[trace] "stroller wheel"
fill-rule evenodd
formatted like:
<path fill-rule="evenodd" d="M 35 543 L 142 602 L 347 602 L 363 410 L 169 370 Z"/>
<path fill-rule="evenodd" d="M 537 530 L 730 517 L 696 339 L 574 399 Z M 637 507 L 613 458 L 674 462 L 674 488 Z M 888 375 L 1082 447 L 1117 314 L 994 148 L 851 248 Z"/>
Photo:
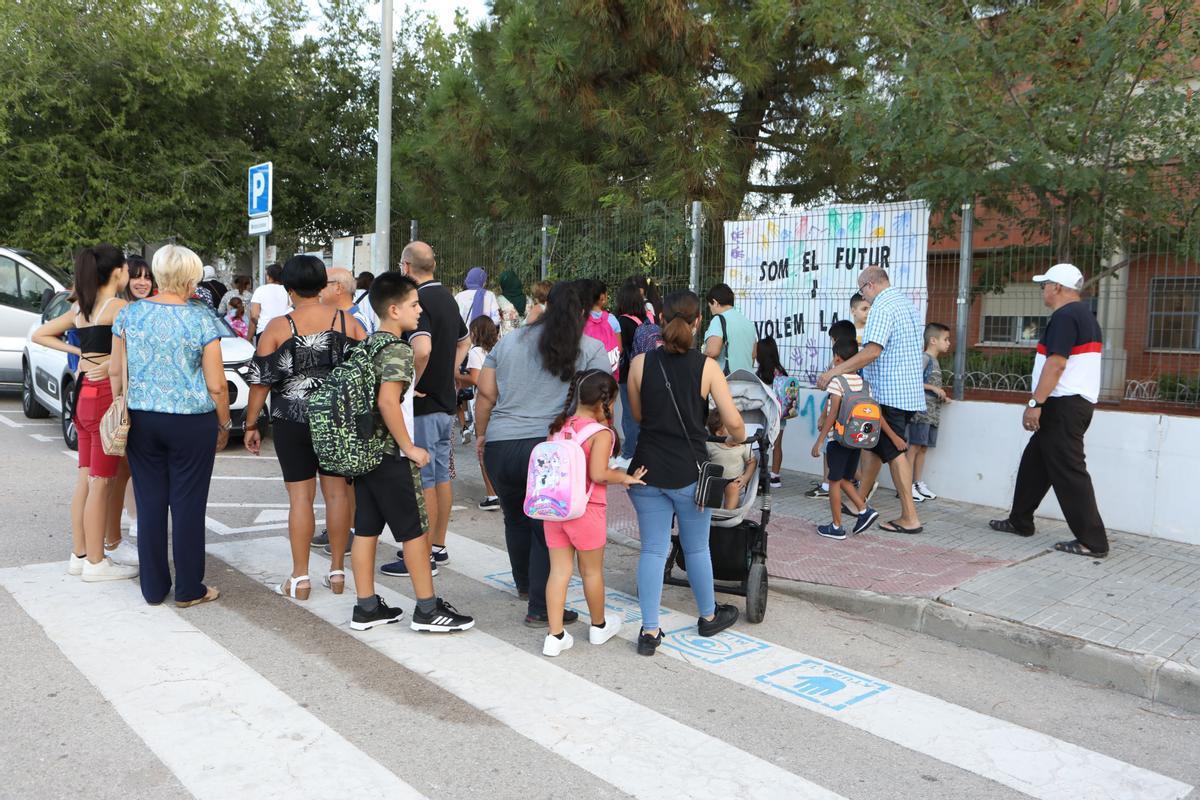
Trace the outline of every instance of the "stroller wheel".
<path fill-rule="evenodd" d="M 746 584 L 746 618 L 753 623 L 758 623 L 763 620 L 767 603 L 768 577 L 765 563 L 756 560 L 749 568 Z"/>

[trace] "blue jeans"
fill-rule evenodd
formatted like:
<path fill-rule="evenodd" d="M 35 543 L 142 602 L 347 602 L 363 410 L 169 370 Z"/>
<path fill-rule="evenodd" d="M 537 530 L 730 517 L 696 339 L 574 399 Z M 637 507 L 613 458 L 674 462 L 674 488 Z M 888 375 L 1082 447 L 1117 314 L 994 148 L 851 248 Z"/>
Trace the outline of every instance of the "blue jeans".
<path fill-rule="evenodd" d="M 670 547 L 673 516 L 678 520 L 680 539 L 687 567 L 687 576 L 701 617 L 711 616 L 715 611 L 715 598 L 709 540 L 712 509 L 698 509 L 694 501 L 695 484 L 678 489 L 665 489 L 649 486 L 630 486 L 628 492 L 637 515 L 641 548 L 637 572 L 637 582 L 643 629 L 649 631 L 658 628 L 664 571 Z"/>
<path fill-rule="evenodd" d="M 621 425 L 622 431 L 622 438 L 621 457 L 632 459 L 640 432 L 640 426 L 634 417 L 629 402 L 627 384 L 619 384 L 619 390 L 622 413 Z"/>

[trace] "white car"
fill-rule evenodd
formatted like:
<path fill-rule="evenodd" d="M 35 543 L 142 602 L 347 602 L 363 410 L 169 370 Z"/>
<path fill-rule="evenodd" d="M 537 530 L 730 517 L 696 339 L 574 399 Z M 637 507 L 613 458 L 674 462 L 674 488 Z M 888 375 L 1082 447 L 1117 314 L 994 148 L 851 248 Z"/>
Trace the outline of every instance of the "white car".
<path fill-rule="evenodd" d="M 70 308 L 69 292 L 59 291 L 48 298 L 41 315 L 27 331 L 21 360 L 23 413 L 30 418 L 44 418 L 52 414 L 60 417 L 64 441 L 71 450 L 77 449 L 78 444 L 71 406 L 72 390 L 76 379 L 75 370 L 69 365 L 68 354 L 31 342 L 32 333 L 44 322 L 60 316 Z M 220 342 L 228 390 L 233 430 L 237 434 L 244 430 L 245 414 L 249 391 L 245 378 L 254 354 L 254 347 L 248 340 L 238 337 L 223 319 L 217 317 L 224 334 Z M 263 418 L 269 410 L 264 407 Z"/>
<path fill-rule="evenodd" d="M 66 290 L 72 282 L 70 273 L 59 268 L 47 260 L 28 251 L 0 246 L 0 388 L 15 389 L 22 378 L 22 358 L 28 329 L 39 321 L 48 300 L 56 293 Z"/>

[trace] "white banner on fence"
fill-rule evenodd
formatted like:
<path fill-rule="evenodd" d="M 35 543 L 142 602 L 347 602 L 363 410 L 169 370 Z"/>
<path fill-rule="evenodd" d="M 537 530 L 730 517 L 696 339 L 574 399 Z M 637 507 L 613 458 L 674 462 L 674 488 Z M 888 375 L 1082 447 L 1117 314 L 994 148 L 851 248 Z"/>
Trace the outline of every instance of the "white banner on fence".
<path fill-rule="evenodd" d="M 755 324 L 759 338 L 774 336 L 785 370 L 810 382 L 831 363 L 828 327 L 836 320 L 849 318 L 849 300 L 856 291 L 859 271 L 875 263 L 887 269 L 893 286 L 909 294 L 924 320 L 928 296 L 926 277 L 929 219 L 928 203 L 922 201 L 885 204 L 837 205 L 810 209 L 791 216 L 724 222 L 725 282 L 735 291 L 737 307 Z"/>

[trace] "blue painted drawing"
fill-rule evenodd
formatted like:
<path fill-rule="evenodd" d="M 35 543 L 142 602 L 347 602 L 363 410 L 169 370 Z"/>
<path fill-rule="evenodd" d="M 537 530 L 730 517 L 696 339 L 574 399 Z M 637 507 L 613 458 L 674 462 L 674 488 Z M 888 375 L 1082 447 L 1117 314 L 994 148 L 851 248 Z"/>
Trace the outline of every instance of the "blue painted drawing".
<path fill-rule="evenodd" d="M 817 659 L 806 660 L 757 676 L 756 680 L 831 711 L 840 711 L 887 691 L 892 687 L 875 679 L 860 675 Z"/>
<path fill-rule="evenodd" d="M 729 630 L 712 637 L 703 637 L 699 635 L 694 622 L 685 627 L 670 631 L 663 631 L 664 635 L 662 646 L 675 650 L 691 658 L 696 658 L 710 664 L 721 664 L 749 654 L 766 650 L 772 647 L 769 643 Z"/>

